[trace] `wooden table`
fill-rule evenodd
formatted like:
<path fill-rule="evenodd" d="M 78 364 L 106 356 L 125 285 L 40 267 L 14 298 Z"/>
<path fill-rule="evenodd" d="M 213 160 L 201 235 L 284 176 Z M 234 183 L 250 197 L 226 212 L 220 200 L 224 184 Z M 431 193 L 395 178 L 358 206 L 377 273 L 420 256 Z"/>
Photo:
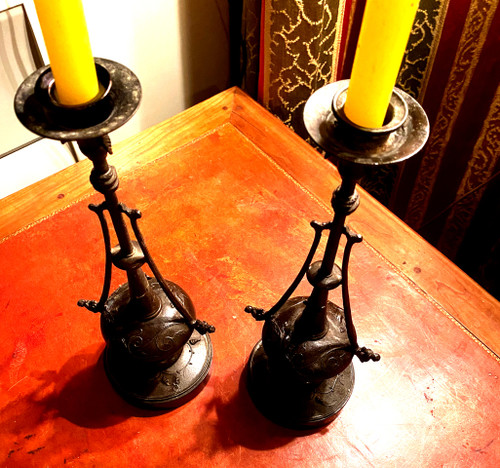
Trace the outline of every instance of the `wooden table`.
<path fill-rule="evenodd" d="M 247 304 L 269 307 L 278 299 L 300 268 L 312 239 L 311 219 L 331 220 L 330 196 L 340 180 L 335 168 L 286 127 L 237 89 L 231 89 L 117 146 L 110 160 L 117 168 L 121 179 L 120 200 L 144 213 L 140 223 L 153 256 L 165 277 L 180 284 L 190 295 L 201 319 L 215 323 L 213 372 L 205 389 L 189 403 L 166 414 L 139 410 L 122 401 L 112 390 L 102 368 L 103 343 L 97 316 L 76 306 L 78 298 L 98 299 L 103 275 L 103 247 L 98 221 L 86 208 L 89 202 L 100 202 L 88 181 L 90 162 L 84 161 L 0 201 L 0 306 L 3 322 L 0 331 L 0 458 L 2 466 L 247 466 L 251 467 L 470 466 L 500 466 L 498 378 L 500 345 L 500 303 L 361 189 L 361 206 L 348 223 L 365 238 L 354 250 L 351 265 L 352 306 L 360 342 L 383 355 L 379 363 L 356 364 L 356 384 L 351 399 L 334 423 L 318 430 L 295 431 L 278 427 L 261 416 L 249 399 L 243 376 L 246 362 L 263 326 L 242 311 Z M 114 272 L 114 288 L 125 280 Z M 297 293 L 307 293 L 310 287 L 303 283 Z"/>

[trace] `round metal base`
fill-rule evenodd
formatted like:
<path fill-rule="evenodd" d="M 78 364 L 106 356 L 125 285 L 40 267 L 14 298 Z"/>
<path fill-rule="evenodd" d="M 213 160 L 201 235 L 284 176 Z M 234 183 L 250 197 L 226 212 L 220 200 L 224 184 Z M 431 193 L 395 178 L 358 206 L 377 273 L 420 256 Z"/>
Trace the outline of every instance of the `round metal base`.
<path fill-rule="evenodd" d="M 208 380 L 210 367 L 212 359 L 212 344 L 208 334 L 200 335 L 195 329 L 190 339 L 184 346 L 180 356 L 173 365 L 152 375 L 146 375 L 139 370 L 135 371 L 109 352 L 109 346 L 105 351 L 104 362 L 106 373 L 112 385 L 119 395 L 135 406 L 153 409 L 168 409 L 180 406 L 192 399 L 200 392 Z"/>
<path fill-rule="evenodd" d="M 260 340 L 252 351 L 247 365 L 248 375 L 247 385 L 252 400 L 261 413 L 272 421 L 282 426 L 295 429 L 305 429 L 323 426 L 333 421 L 349 399 L 352 393 L 354 385 L 354 369 L 352 361 L 347 368 L 335 377 L 324 380 L 321 384 L 314 386 L 295 384 L 270 370 L 268 358 Z"/>

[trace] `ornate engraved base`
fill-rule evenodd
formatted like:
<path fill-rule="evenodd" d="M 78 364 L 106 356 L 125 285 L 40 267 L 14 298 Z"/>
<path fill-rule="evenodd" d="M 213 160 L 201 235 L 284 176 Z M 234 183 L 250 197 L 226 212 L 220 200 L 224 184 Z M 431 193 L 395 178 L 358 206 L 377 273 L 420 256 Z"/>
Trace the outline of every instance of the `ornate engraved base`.
<path fill-rule="evenodd" d="M 270 371 L 269 360 L 265 352 L 261 341 L 259 341 L 252 351 L 248 363 L 248 389 L 253 402 L 262 414 L 272 421 L 280 425 L 295 429 L 302 429 L 322 426 L 332 421 L 345 405 L 351 396 L 354 385 L 354 369 L 352 361 L 344 371 L 332 378 L 325 380 L 318 385 L 307 385 L 298 383 L 285 378 L 275 371 Z"/>
<path fill-rule="evenodd" d="M 195 330 L 190 340 L 186 343 L 178 360 L 170 367 L 146 377 L 143 372 L 136 372 L 132 369 L 128 369 L 118 360 L 114 360 L 107 347 L 105 351 L 104 362 L 106 373 L 113 387 L 122 398 L 136 406 L 154 409 L 168 409 L 180 406 L 192 399 L 201 391 L 208 380 L 212 354 L 212 346 L 209 334 L 201 335 Z"/>
<path fill-rule="evenodd" d="M 174 408 L 183 404 L 198 394 L 207 380 L 212 359 L 212 345 L 208 334 L 201 335 L 197 330 L 189 328 L 184 319 L 166 296 L 155 279 L 148 280 L 159 302 L 159 307 L 154 316 L 137 319 L 135 304 L 131 302 L 127 283 L 119 287 L 110 297 L 106 303 L 106 311 L 101 314 L 101 328 L 107 344 L 104 357 L 104 362 L 106 373 L 115 390 L 126 400 L 135 406 L 160 409 Z M 174 283 L 168 282 L 177 299 L 186 305 L 190 302 L 185 292 Z"/>

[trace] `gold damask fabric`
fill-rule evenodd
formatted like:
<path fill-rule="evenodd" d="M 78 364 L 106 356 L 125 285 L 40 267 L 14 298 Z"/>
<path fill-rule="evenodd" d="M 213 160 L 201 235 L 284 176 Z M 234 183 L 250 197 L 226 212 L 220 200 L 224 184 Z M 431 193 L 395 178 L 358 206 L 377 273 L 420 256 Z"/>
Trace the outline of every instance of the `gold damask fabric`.
<path fill-rule="evenodd" d="M 417 99 L 423 99 L 429 80 L 432 67 L 440 40 L 446 14 L 448 8 L 449 0 L 421 0 L 419 6 L 399 74 L 397 84 L 397 86 L 410 94 Z"/>
<path fill-rule="evenodd" d="M 500 219 L 500 151 L 499 147 L 500 17 L 499 0 L 421 0 L 398 79 L 397 85 L 418 100 L 427 112 L 431 125 L 430 140 L 420 155 L 400 166 L 377 168 L 361 182 L 364 187 L 494 294 L 500 298 L 500 234 L 497 222 L 492 223 L 492 218 Z M 365 0 L 244 0 L 243 38 L 246 61 L 244 88 L 301 136 L 307 138 L 302 122 L 302 111 L 306 100 L 315 90 L 331 81 L 349 77 Z"/>
<path fill-rule="evenodd" d="M 258 92 L 260 49 L 261 0 L 243 0 L 242 16 L 241 23 L 241 54 L 239 58 L 233 58 L 233 60 L 239 60 L 242 71 L 240 86 L 248 93 L 257 99 Z M 234 18 L 231 18 L 232 23 L 238 20 Z"/>
<path fill-rule="evenodd" d="M 433 188 L 439 178 L 436 168 L 443 159 L 451 138 L 472 81 L 496 10 L 497 2 L 487 1 L 473 1 L 470 5 L 456 53 L 441 100 L 440 106 L 424 156 L 416 182 L 414 186 L 405 218 L 413 226 L 420 227 L 425 219 L 425 214 L 428 210 Z M 476 158 L 472 157 L 467 166 L 473 165 Z"/>
<path fill-rule="evenodd" d="M 431 135 L 420 159 L 405 166 L 399 184 L 393 195 L 399 198 L 395 212 L 496 296 L 500 298 L 500 233 L 498 220 L 500 215 L 500 138 L 500 114 L 499 93 L 500 71 L 500 11 L 497 0 L 473 0 L 451 3 L 448 9 L 429 81 L 422 101 L 431 121 Z"/>
<path fill-rule="evenodd" d="M 313 91 L 335 79 L 334 72 L 338 57 L 337 44 L 340 37 L 345 2 L 341 0 L 322 0 L 314 2 L 308 2 L 301 0 L 266 0 L 264 12 L 264 31 L 261 58 L 265 72 L 261 75 L 262 85 L 262 92 L 260 96 L 264 105 L 300 134 L 304 135 L 302 116 L 303 105 Z"/>

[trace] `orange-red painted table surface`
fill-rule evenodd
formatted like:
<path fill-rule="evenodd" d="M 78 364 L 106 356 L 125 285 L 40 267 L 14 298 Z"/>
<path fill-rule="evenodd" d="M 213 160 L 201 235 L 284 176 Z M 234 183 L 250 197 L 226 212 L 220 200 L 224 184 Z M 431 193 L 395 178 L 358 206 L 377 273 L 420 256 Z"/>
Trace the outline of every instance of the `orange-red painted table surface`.
<path fill-rule="evenodd" d="M 119 200 L 142 211 L 141 226 L 150 250 L 165 277 L 181 285 L 193 299 L 199 317 L 217 325 L 212 338 L 214 354 L 210 380 L 198 397 L 176 410 L 160 413 L 133 408 L 114 393 L 103 371 L 99 317 L 75 305 L 80 298 L 98 299 L 102 282 L 104 255 L 99 222 L 86 206 L 102 199 L 89 188 L 72 195 L 70 184 L 64 193 L 65 172 L 37 186 L 41 196 L 56 199 L 56 211 L 5 237 L 0 244 L 0 309 L 2 313 L 0 348 L 0 466 L 96 466 L 263 467 L 500 466 L 498 357 L 438 302 L 375 248 L 369 238 L 354 248 L 350 274 L 353 313 L 360 343 L 381 353 L 382 361 L 362 364 L 355 360 L 356 381 L 353 395 L 337 419 L 324 428 L 302 432 L 282 428 L 266 420 L 254 407 L 246 390 L 243 371 L 250 352 L 259 339 L 262 326 L 243 311 L 246 304 L 269 307 L 281 296 L 300 268 L 313 237 L 310 220 L 330 221 L 329 197 L 339 178 L 332 166 L 241 93 L 233 90 L 221 100 L 215 99 L 120 146 L 115 160 L 128 157 L 132 164 L 120 166 Z M 269 139 L 277 132 L 286 144 L 266 152 L 251 135 L 256 132 Z M 245 104 L 268 122 L 259 131 L 258 122 L 243 121 Z M 352 219 L 356 227 L 370 221 L 362 211 Z M 114 287 L 126 279 L 114 270 Z M 88 165 L 81 162 L 81 177 L 88 177 Z M 157 155 L 143 158 L 148 144 Z M 27 191 L 28 204 L 41 202 Z M 302 283 L 298 293 L 308 293 L 309 286 Z M 397 225 L 388 217 L 388 230 Z M 362 200 L 374 204 L 363 191 Z"/>

